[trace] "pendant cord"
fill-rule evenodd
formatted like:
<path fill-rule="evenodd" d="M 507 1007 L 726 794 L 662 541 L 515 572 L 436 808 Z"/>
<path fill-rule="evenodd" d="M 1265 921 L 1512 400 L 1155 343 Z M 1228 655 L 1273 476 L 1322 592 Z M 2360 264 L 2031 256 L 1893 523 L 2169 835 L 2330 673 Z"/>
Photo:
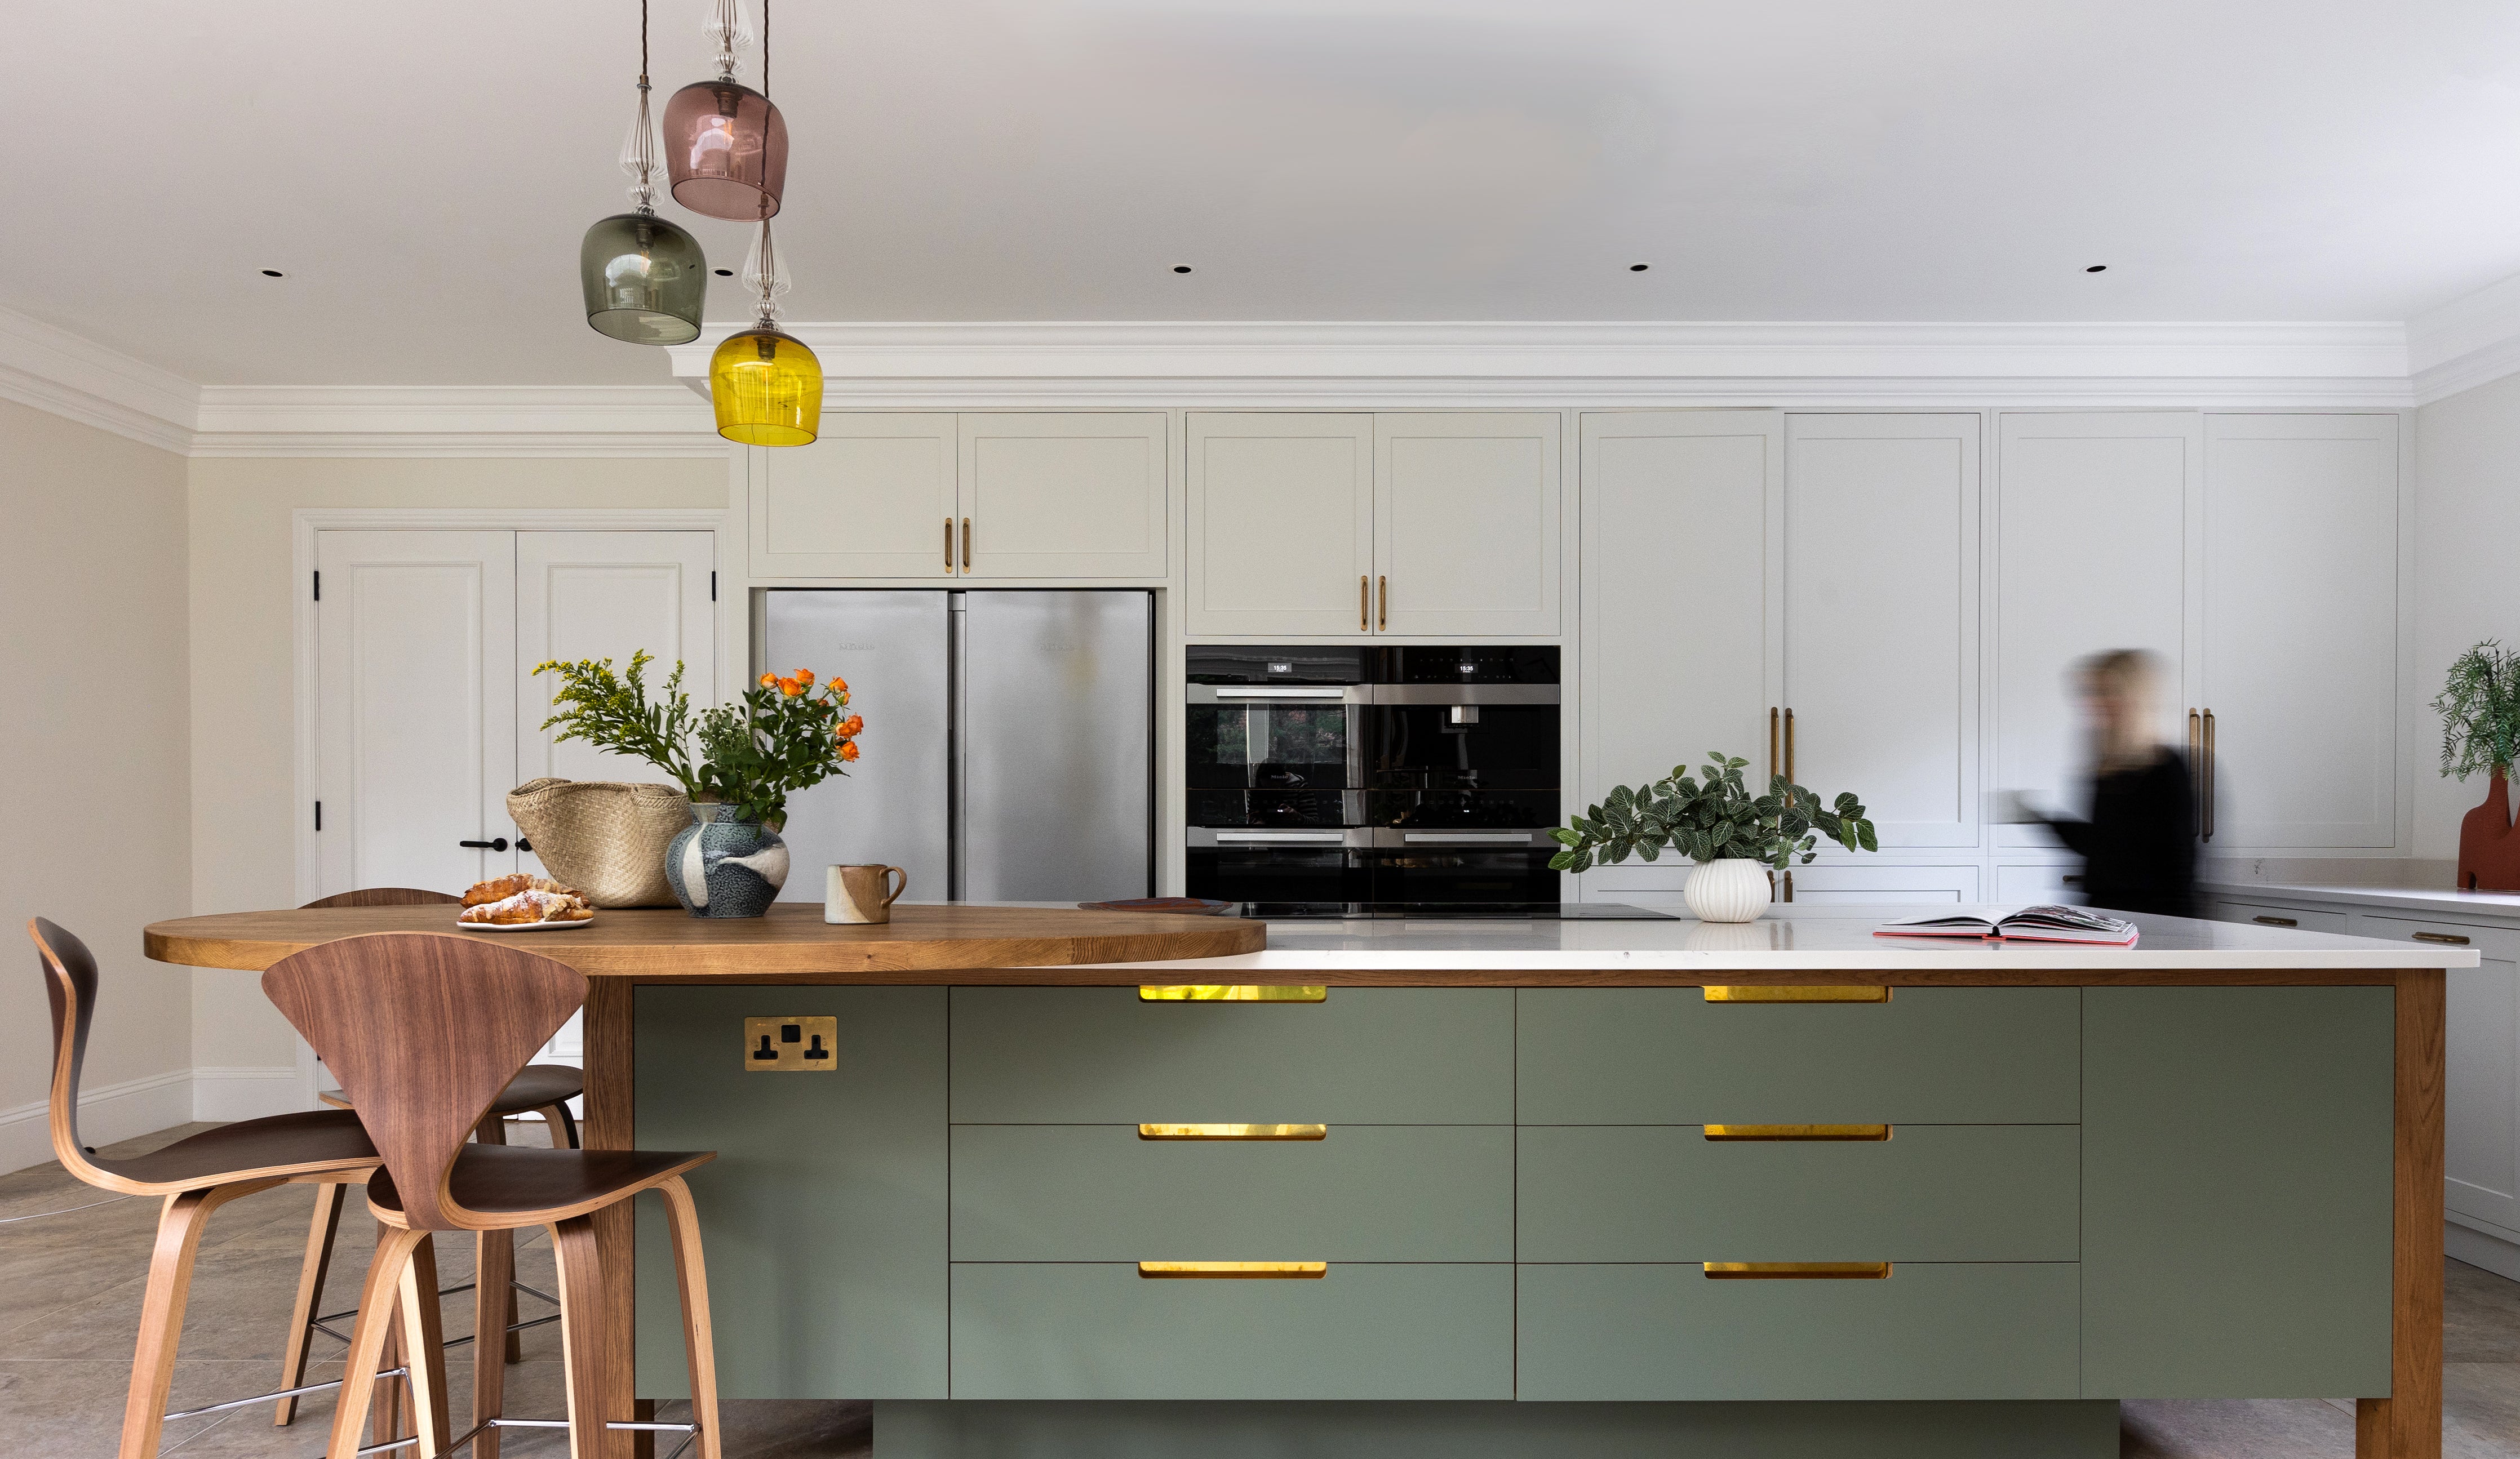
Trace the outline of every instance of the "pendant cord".
<path fill-rule="evenodd" d="M 762 35 L 763 49 L 763 81 L 762 92 L 766 98 L 770 90 L 770 0 L 762 0 L 763 18 Z"/>
<path fill-rule="evenodd" d="M 643 91 L 650 87 L 649 63 L 649 0 L 641 0 L 641 57 L 640 84 Z"/>

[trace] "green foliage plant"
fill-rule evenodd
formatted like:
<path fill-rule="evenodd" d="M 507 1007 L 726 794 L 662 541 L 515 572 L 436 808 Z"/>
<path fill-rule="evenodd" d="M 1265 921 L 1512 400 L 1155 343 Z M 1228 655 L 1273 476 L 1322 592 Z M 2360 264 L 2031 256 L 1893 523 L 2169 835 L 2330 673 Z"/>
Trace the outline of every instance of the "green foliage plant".
<path fill-rule="evenodd" d="M 2487 640 L 2464 652 L 2452 664 L 2444 691 L 2430 705 L 2443 717 L 2444 732 L 2440 774 L 2463 779 L 2480 769 L 2507 774 L 2520 750 L 2520 652 L 2504 649 L 2498 641 Z"/>
<path fill-rule="evenodd" d="M 1617 864 L 1636 855 L 1653 862 L 1666 848 L 1698 863 L 1728 859 L 1749 859 L 1780 871 L 1813 861 L 1821 834 L 1850 850 L 1878 851 L 1876 830 L 1855 794 L 1842 793 L 1825 809 L 1816 793 L 1775 774 L 1765 795 L 1751 796 L 1742 779 L 1747 760 L 1709 751 L 1708 762 L 1694 778 L 1680 765 L 1665 778 L 1642 787 L 1615 787 L 1604 801 L 1551 834 L 1563 847 L 1549 862 L 1553 869 L 1581 872 L 1596 864 Z"/>
<path fill-rule="evenodd" d="M 735 702 L 694 713 L 683 685 L 684 667 L 679 661 L 654 699 L 649 693 L 645 672 L 653 656 L 635 652 L 626 673 L 615 675 L 611 660 L 545 661 L 534 672 L 559 674 L 561 686 L 544 729 L 560 728 L 557 740 L 577 740 L 647 762 L 674 778 L 695 803 L 722 802 L 734 806 L 737 819 L 784 826 L 788 795 L 840 774 L 858 758 L 863 718 L 850 712 L 847 684 L 836 676 L 818 685 L 811 671 L 764 675 Z"/>

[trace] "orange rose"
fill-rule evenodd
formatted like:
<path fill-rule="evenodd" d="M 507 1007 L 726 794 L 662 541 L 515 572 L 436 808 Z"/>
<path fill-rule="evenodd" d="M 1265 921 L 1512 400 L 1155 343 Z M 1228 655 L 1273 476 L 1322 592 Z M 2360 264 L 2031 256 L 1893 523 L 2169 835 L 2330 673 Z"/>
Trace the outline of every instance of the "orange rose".
<path fill-rule="evenodd" d="M 844 737 L 855 736 L 863 731 L 863 720 L 861 716 L 851 715 L 837 727 L 839 734 Z"/>
<path fill-rule="evenodd" d="M 766 688 L 776 686 L 778 680 L 774 674 L 765 672 L 758 680 L 759 686 Z"/>
<path fill-rule="evenodd" d="M 838 753 L 841 760 L 845 762 L 856 762 L 860 757 L 860 748 L 854 741 L 841 743 Z"/>
<path fill-rule="evenodd" d="M 831 691 L 840 694 L 845 694 L 848 690 L 848 685 L 845 680 L 836 675 L 828 680 L 828 686 Z"/>
<path fill-rule="evenodd" d="M 782 677 L 776 680 L 776 685 L 783 696 L 795 697 L 804 693 L 804 686 L 793 678 Z"/>
<path fill-rule="evenodd" d="M 793 676 L 800 685 L 809 687 L 815 683 L 815 676 L 810 670 L 798 669 Z"/>

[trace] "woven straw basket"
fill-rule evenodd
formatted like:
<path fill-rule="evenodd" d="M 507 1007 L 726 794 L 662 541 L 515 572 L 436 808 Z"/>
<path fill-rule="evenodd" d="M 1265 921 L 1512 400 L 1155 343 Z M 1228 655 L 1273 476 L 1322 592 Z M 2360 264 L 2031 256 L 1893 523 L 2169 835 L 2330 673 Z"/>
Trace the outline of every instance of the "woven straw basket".
<path fill-rule="evenodd" d="M 545 776 L 517 787 L 507 795 L 508 811 L 552 877 L 579 892 L 595 907 L 671 906 L 677 905 L 664 871 L 667 849 L 676 834 L 694 823 L 689 799 L 675 786 L 652 783 L 575 781 Z"/>

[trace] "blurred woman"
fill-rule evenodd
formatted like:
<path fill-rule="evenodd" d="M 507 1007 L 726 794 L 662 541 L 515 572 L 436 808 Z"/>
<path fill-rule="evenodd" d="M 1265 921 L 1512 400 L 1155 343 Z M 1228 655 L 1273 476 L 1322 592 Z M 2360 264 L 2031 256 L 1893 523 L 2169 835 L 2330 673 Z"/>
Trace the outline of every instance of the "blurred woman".
<path fill-rule="evenodd" d="M 2088 821 L 2045 816 L 2038 818 L 2085 862 L 2084 901 L 2090 906 L 2119 911 L 2198 916 L 2194 790 L 2184 756 L 2159 735 L 2160 667 L 2154 655 L 2138 650 L 2116 650 L 2094 656 L 2078 667 L 2077 679 L 2092 744 L 2091 814 Z"/>

